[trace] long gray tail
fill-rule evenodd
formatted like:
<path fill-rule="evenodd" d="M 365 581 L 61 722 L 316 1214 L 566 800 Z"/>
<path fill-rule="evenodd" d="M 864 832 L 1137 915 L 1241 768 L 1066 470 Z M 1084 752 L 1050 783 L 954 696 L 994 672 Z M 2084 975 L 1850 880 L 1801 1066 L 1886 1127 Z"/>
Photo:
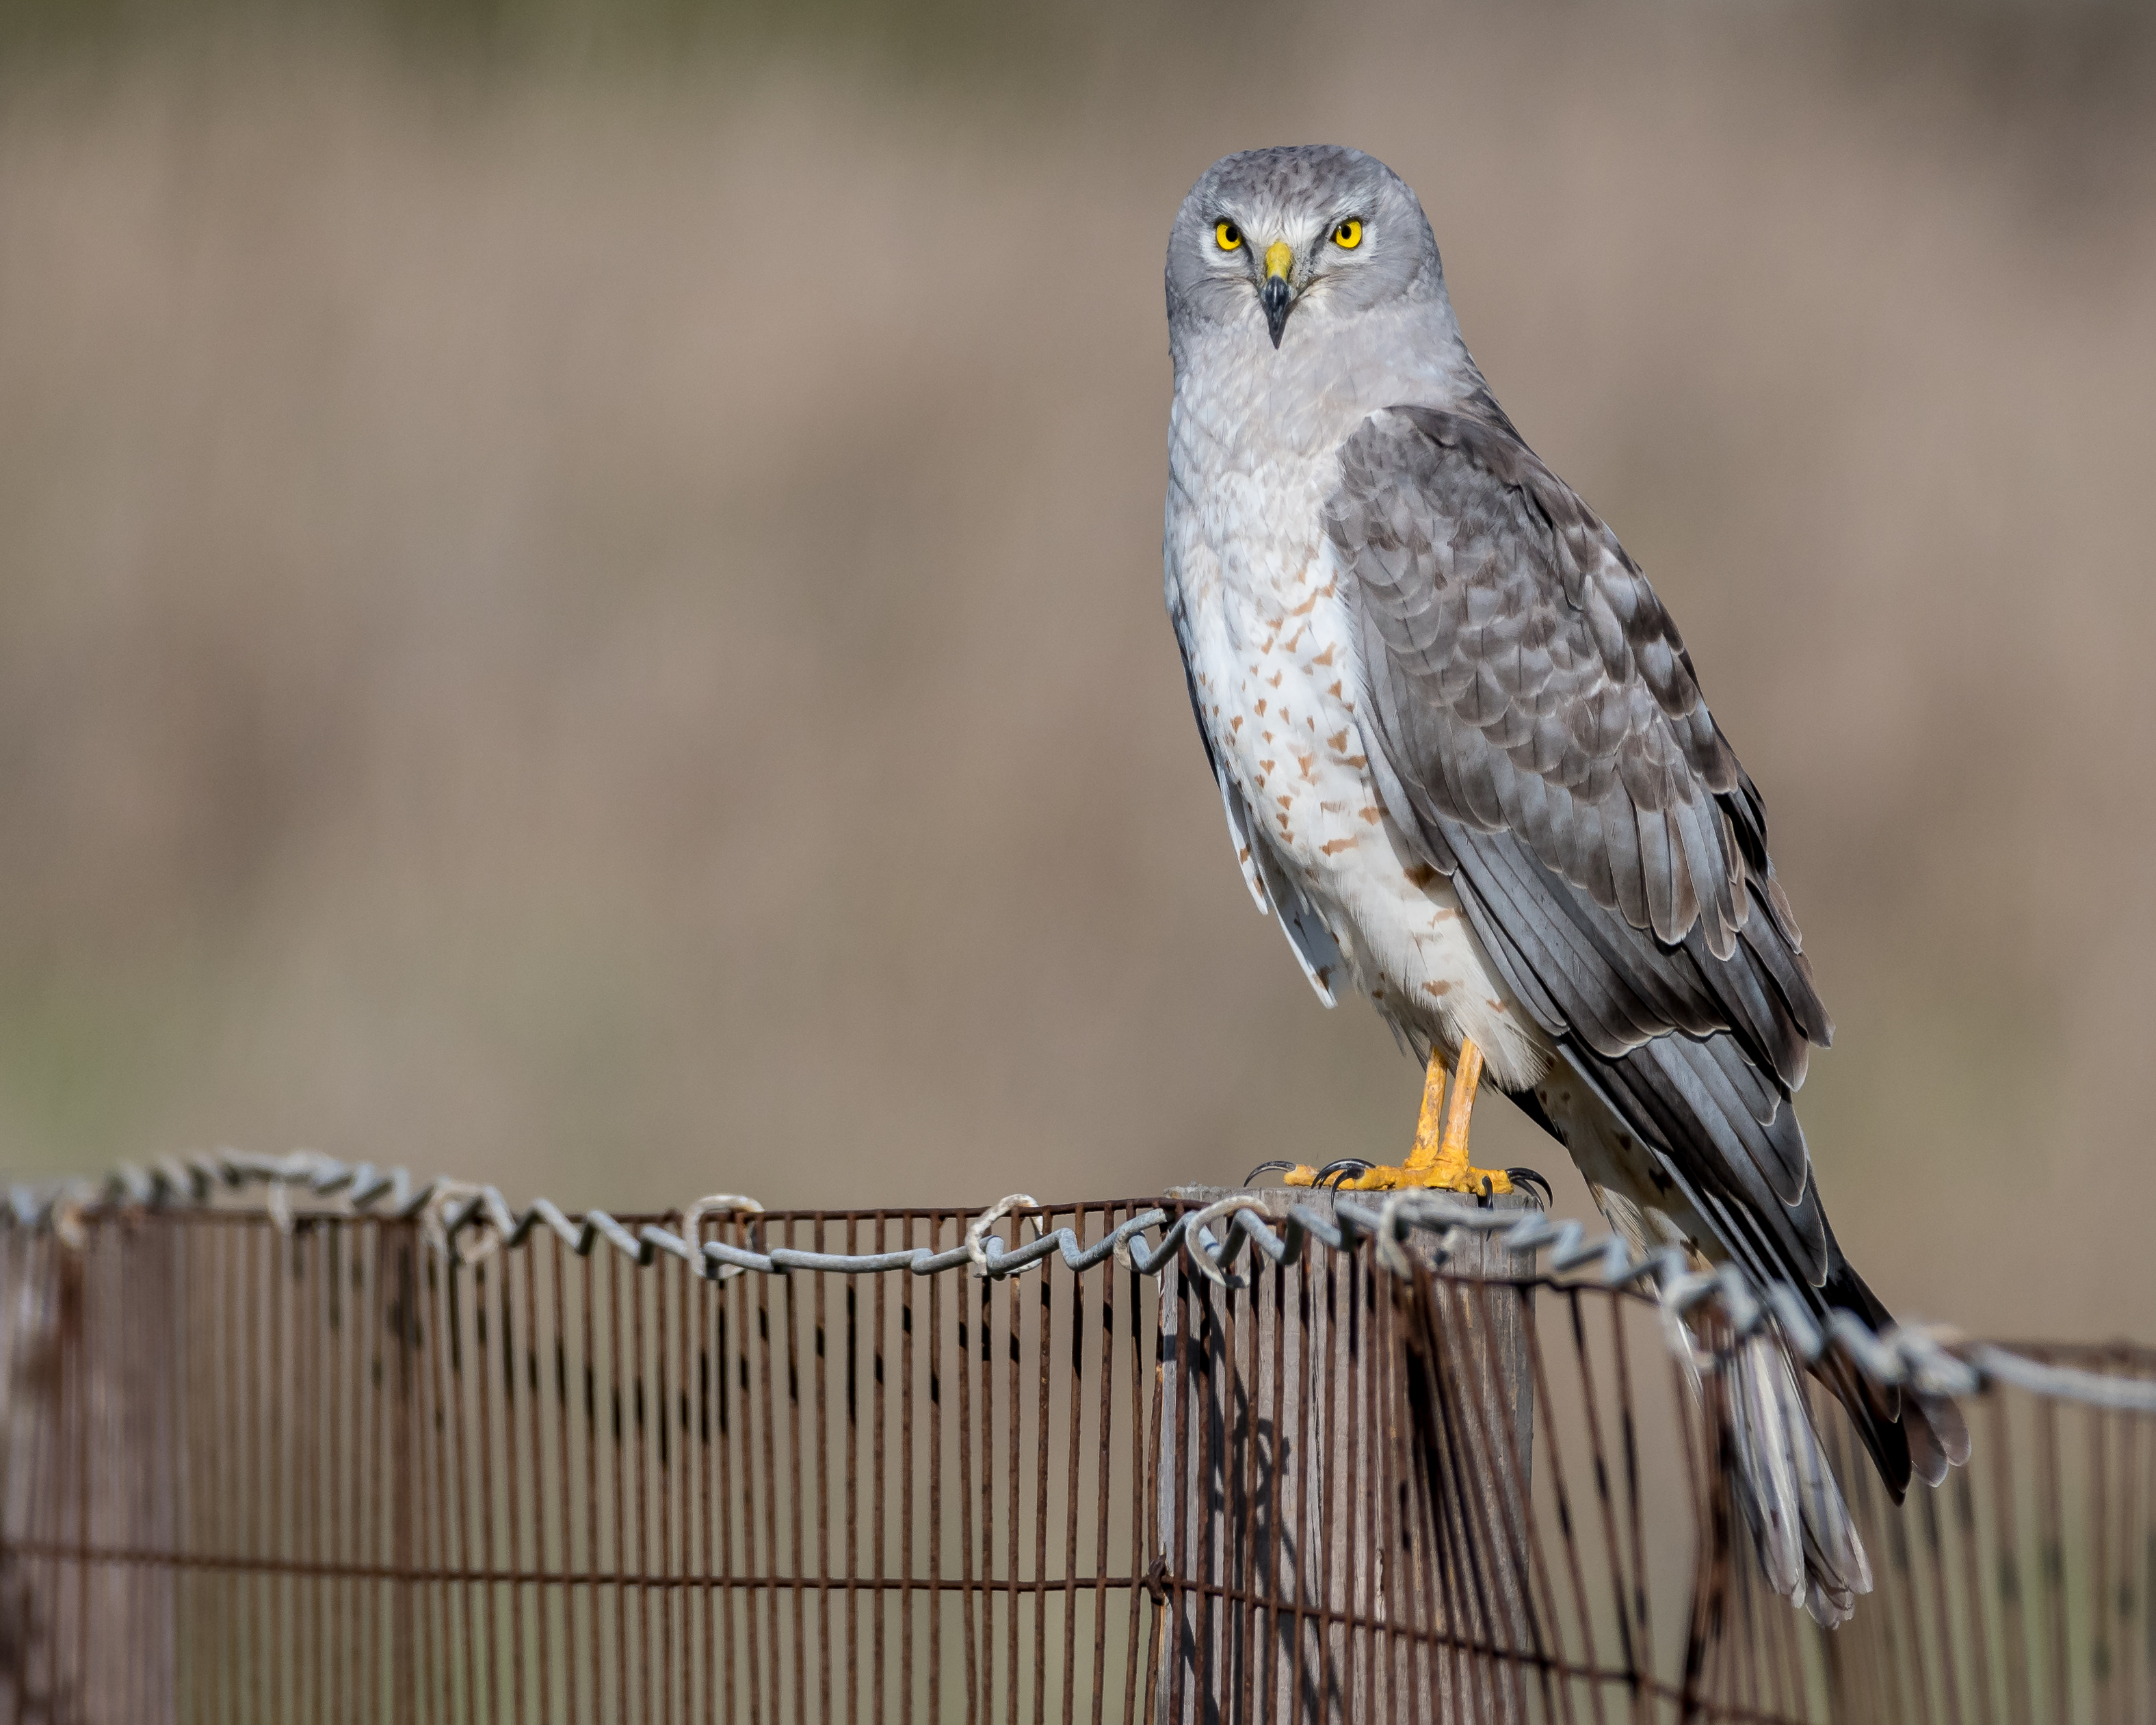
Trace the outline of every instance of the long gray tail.
<path fill-rule="evenodd" d="M 1834 1627 L 1851 1615 L 1856 1595 L 1871 1591 L 1872 1578 L 1864 1548 L 1818 1436 L 1796 1369 L 1781 1341 L 1763 1329 L 1742 1342 L 1717 1373 L 1736 1496 L 1750 1527 L 1762 1568 L 1774 1591 L 1804 1608 L 1824 1627 Z"/>

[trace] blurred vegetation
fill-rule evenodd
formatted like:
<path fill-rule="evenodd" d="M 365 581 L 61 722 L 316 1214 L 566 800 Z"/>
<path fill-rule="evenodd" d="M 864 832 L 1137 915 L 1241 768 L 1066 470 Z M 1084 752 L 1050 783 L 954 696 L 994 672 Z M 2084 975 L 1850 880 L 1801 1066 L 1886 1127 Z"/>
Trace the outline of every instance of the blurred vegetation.
<path fill-rule="evenodd" d="M 326 33 L 372 43 L 407 57 L 504 69 L 538 64 L 649 65 L 703 55 L 803 52 L 939 78 L 1069 71 L 1070 60 L 1151 40 L 1181 42 L 1235 59 L 1301 14 L 1285 0 L 1041 0 L 1019 6 L 993 0 L 0 0 L 0 54 L 106 59 L 249 38 Z M 2156 42 L 2156 11 L 2140 0 L 1782 0 L 1751 20 L 1779 28 L 1795 18 L 1840 40 L 1851 75 L 1897 75 L 1915 67 L 1948 71 L 2008 109 L 2061 100 L 2131 99 L 2142 87 Z M 1553 28 L 1562 28 L 1587 10 L 1668 11 L 1671 0 L 1528 0 Z"/>
<path fill-rule="evenodd" d="M 901 69 L 980 74 L 1055 62 L 1060 56 L 1141 25 L 1154 9 L 1128 0 L 1017 6 L 978 0 L 185 0 L 176 5 L 146 0 L 0 0 L 0 41 L 22 50 L 109 55 L 236 37 L 326 32 L 372 41 L 404 54 L 507 68 L 538 64 L 647 64 L 703 54 L 800 50 L 880 62 Z M 1219 6 L 1222 22 L 1255 14 Z"/>

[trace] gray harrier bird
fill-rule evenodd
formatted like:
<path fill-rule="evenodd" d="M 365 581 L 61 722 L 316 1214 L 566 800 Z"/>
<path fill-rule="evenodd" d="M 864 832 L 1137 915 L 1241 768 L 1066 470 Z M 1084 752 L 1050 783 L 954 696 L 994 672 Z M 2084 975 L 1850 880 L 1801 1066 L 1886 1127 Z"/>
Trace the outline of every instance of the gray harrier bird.
<path fill-rule="evenodd" d="M 1640 1248 L 1676 1243 L 1704 1263 L 1730 1262 L 1883 1327 L 1889 1315 L 1841 1255 L 1822 1209 L 1792 1096 L 1831 1030 L 1768 852 L 1762 798 L 1709 710 L 1676 626 L 1614 534 L 1527 448 L 1462 343 L 1430 224 L 1413 191 L 1380 162 L 1353 149 L 1295 146 L 1229 156 L 1199 180 L 1175 218 L 1165 271 L 1174 388 L 1164 549 L 1166 595 L 1197 717 L 1249 890 L 1279 921 L 1320 999 L 1362 991 L 1427 1065 L 1420 1127 L 1402 1165 L 1294 1168 L 1289 1183 L 1502 1193 L 1513 1177 L 1469 1163 L 1469 1115 L 1486 1078 L 1568 1148 L 1611 1225 Z M 1729 1378 L 1743 1497 L 1771 1582 L 1825 1623 L 1841 1620 L 1871 1578 L 1786 1353 L 1763 1332 L 1739 1353 Z M 1868 1384 L 1831 1349 L 1820 1366 L 1898 1502 L 1913 1474 L 1935 1485 L 1967 1454 L 1967 1432 L 1951 1402 Z"/>

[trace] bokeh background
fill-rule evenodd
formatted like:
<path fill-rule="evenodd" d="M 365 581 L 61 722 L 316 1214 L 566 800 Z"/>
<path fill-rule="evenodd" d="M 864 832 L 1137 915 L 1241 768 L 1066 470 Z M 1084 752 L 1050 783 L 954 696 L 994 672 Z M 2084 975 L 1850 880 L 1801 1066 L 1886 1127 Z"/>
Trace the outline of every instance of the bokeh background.
<path fill-rule="evenodd" d="M 1168 383 L 1160 255 L 1180 195 L 1215 156 L 1267 141 L 1348 141 L 1383 156 L 1422 193 L 1471 347 L 1530 440 L 1611 520 L 1680 616 L 1719 715 L 1767 793 L 1778 855 L 1840 1034 L 1803 1094 L 1813 1148 L 1842 1240 L 1890 1301 L 1993 1332 L 2156 1335 L 2153 852 L 2156 852 L 2156 41 L 2135 10 L 2099 4 L 1456 6 L 738 6 L 688 0 L 0 4 L 0 1165 L 34 1176 L 191 1147 L 318 1148 L 629 1211 L 721 1189 L 829 1206 L 1119 1195 L 1405 1143 L 1419 1076 L 1364 1006 L 1324 1013 L 1239 882 L 1160 606 L 1158 546 Z M 1495 1103 L 1482 1159 L 1538 1162 L 1585 1213 L 1563 1154 Z"/>

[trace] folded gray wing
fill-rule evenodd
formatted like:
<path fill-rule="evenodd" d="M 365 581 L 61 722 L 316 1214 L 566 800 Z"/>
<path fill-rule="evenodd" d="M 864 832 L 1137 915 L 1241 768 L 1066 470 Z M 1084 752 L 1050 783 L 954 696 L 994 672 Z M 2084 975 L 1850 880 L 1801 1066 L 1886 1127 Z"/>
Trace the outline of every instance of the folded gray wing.
<path fill-rule="evenodd" d="M 1365 747 L 1394 819 L 1455 883 L 1481 942 L 1524 1004 L 1643 1141 L 1660 1150 L 1740 1258 L 1818 1283 L 1826 1273 L 1828 1246 L 1791 1098 L 1813 1043 L 1826 1044 L 1832 1027 L 1812 985 L 1796 926 L 1768 858 L 1761 798 L 1708 711 L 1676 625 L 1614 536 L 1498 418 L 1402 407 L 1371 416 L 1350 439 L 1325 523 L 1358 623 Z"/>

